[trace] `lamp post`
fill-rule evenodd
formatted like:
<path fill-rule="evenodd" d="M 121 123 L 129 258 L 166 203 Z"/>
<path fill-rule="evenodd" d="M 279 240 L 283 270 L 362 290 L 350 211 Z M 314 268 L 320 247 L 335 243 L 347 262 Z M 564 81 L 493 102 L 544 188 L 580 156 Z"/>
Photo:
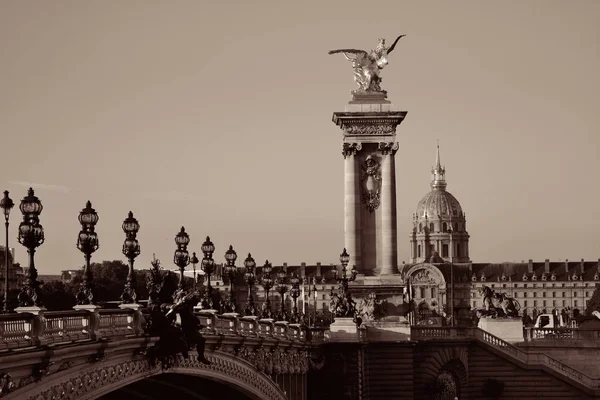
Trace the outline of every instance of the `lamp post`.
<path fill-rule="evenodd" d="M 121 296 L 122 304 L 137 304 L 136 283 L 136 276 L 134 270 L 134 260 L 140 253 L 140 246 L 136 237 L 140 227 L 138 221 L 133 217 L 133 213 L 129 211 L 128 217 L 123 221 L 122 228 L 126 236 L 126 238 L 123 245 L 122 252 L 127 258 L 129 263 L 129 267 L 127 279 L 123 294 Z"/>
<path fill-rule="evenodd" d="M 338 275 L 337 269 L 333 271 L 334 273 L 334 277 L 339 284 L 341 289 L 341 297 L 339 297 L 335 300 L 337 303 L 334 310 L 335 317 L 345 318 L 354 317 L 355 311 L 355 303 L 352 299 L 349 289 L 349 282 L 356 280 L 357 271 L 353 266 L 349 277 L 347 273 L 347 267 L 350 257 L 345 248 L 340 256 L 340 262 L 342 266 L 341 276 Z"/>
<path fill-rule="evenodd" d="M 248 288 L 247 305 L 246 303 L 245 314 L 248 316 L 252 316 L 256 315 L 256 311 L 253 298 L 252 289 L 255 283 L 256 279 L 254 271 L 256 264 L 250 253 L 249 253 L 247 257 L 244 262 L 245 270 L 244 278 Z"/>
<path fill-rule="evenodd" d="M 451 302 L 450 306 L 451 322 L 451 327 L 455 327 L 454 304 L 454 277 L 453 268 L 454 270 L 453 263 L 454 253 L 453 238 L 453 234 L 452 221 L 450 221 L 448 232 L 450 236 L 450 246 L 451 254 L 450 252 L 451 266 L 450 270 L 451 280 L 451 286 L 450 284 L 451 292 Z"/>
<path fill-rule="evenodd" d="M 237 260 L 237 254 L 231 244 L 225 254 L 225 258 L 227 263 L 224 269 L 225 275 L 229 281 L 230 288 L 229 293 L 229 297 L 225 303 L 225 311 L 229 313 L 235 313 L 236 311 L 235 281 L 237 269 L 235 265 L 235 261 Z"/>
<path fill-rule="evenodd" d="M 77 305 L 95 305 L 93 282 L 93 276 L 90 263 L 92 254 L 99 248 L 99 242 L 98 237 L 95 231 L 95 226 L 99 219 L 98 215 L 92 207 L 92 203 L 88 200 L 85 207 L 80 213 L 78 219 L 82 227 L 78 236 L 77 247 L 84 255 L 85 259 L 83 278 L 80 288 L 76 296 Z"/>
<path fill-rule="evenodd" d="M 271 305 L 270 301 L 269 292 L 272 287 L 274 282 L 271 276 L 272 270 L 272 266 L 270 262 L 266 259 L 264 266 L 262 267 L 262 271 L 261 275 L 260 282 L 263 287 L 265 291 L 265 301 L 262 308 L 261 318 L 268 319 L 273 318 L 273 314 L 271 309 Z"/>
<path fill-rule="evenodd" d="M 190 263 L 192 264 L 193 268 L 193 281 L 194 281 L 193 285 L 194 291 L 197 291 L 198 290 L 196 269 L 196 265 L 199 263 L 199 259 L 197 257 L 195 251 L 194 253 L 193 251 L 192 256 L 190 259 Z"/>
<path fill-rule="evenodd" d="M 184 280 L 185 278 L 184 274 L 185 268 L 190 263 L 190 259 L 187 247 L 190 241 L 189 235 L 185 231 L 185 229 L 182 225 L 180 232 L 176 235 L 175 240 L 177 247 L 176 251 L 174 252 L 174 256 L 173 260 L 174 264 L 178 266 L 180 274 L 178 286 L 173 298 L 175 303 L 182 299 L 185 295 L 185 284 Z"/>
<path fill-rule="evenodd" d="M 5 221 L 5 228 L 6 232 L 5 243 L 5 285 L 3 311 L 5 313 L 9 313 L 8 297 L 9 289 L 9 280 L 10 270 L 13 262 L 12 258 L 9 265 L 9 218 L 10 212 L 14 204 L 12 200 L 9 196 L 9 191 L 4 190 L 4 198 L 0 202 L 0 206 L 3 210 Z"/>
<path fill-rule="evenodd" d="M 39 287 L 41 283 L 37 281 L 38 273 L 36 269 L 34 259 L 35 249 L 44 243 L 44 231 L 42 226 L 39 222 L 39 216 L 43 209 L 41 202 L 34 194 L 34 190 L 29 188 L 27 196 L 22 199 L 19 207 L 23 215 L 23 222 L 20 223 L 18 239 L 20 244 L 27 248 L 29 257 L 29 268 L 26 277 L 25 284 L 18 296 L 19 307 L 42 307 L 42 303 L 39 294 Z"/>
<path fill-rule="evenodd" d="M 300 279 L 294 272 L 290 278 L 291 289 L 290 290 L 290 295 L 293 300 L 293 305 L 292 314 L 289 322 L 295 323 L 299 323 L 300 319 L 298 312 L 297 303 L 297 299 L 300 295 Z"/>
<path fill-rule="evenodd" d="M 288 291 L 288 287 L 285 283 L 286 275 L 286 271 L 282 266 L 282 269 L 277 272 L 276 286 L 276 290 L 280 295 L 281 303 L 279 316 L 278 314 L 277 319 L 279 321 L 283 321 L 287 320 L 287 314 L 285 308 L 285 301 L 284 294 Z"/>
<path fill-rule="evenodd" d="M 205 242 L 203 243 L 201 248 L 203 252 L 204 256 L 201 263 L 201 268 L 207 277 L 207 285 L 202 302 L 202 309 L 212 309 L 213 305 L 212 296 L 212 289 L 210 281 L 210 275 L 214 272 L 215 268 L 215 264 L 212 256 L 214 252 L 215 247 L 211 240 L 209 236 L 207 236 Z"/>

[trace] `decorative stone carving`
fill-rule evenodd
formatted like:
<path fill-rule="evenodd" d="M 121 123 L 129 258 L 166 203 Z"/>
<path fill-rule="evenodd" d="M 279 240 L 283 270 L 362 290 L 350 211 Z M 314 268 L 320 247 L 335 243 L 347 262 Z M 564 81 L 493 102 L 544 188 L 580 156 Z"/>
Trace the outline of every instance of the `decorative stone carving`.
<path fill-rule="evenodd" d="M 377 159 L 371 155 L 366 157 L 366 158 L 362 166 L 362 174 L 361 181 L 363 182 L 362 187 L 362 201 L 370 212 L 374 211 L 379 207 L 380 203 L 381 173 L 380 165 Z"/>
<path fill-rule="evenodd" d="M 351 155 L 354 156 L 362 149 L 362 144 L 360 143 L 349 143 L 345 142 L 343 143 L 342 144 L 342 154 L 344 157 L 344 159 Z"/>
<path fill-rule="evenodd" d="M 430 276 L 430 271 L 426 269 L 422 269 L 413 274 L 412 279 L 413 284 L 437 285 L 437 283 L 434 277 Z"/>
<path fill-rule="evenodd" d="M 12 379 L 11 375 L 8 373 L 0 373 L 0 397 L 2 397 L 6 395 L 10 392 L 15 389 L 15 384 Z"/>
<path fill-rule="evenodd" d="M 386 122 L 370 121 L 364 121 L 362 124 L 361 121 L 353 121 L 353 123 L 345 123 L 342 128 L 347 135 L 358 136 L 370 136 L 393 135 L 395 132 L 397 124 L 393 123 Z"/>
<path fill-rule="evenodd" d="M 72 368 L 74 364 L 72 361 L 69 361 L 62 363 L 59 367 L 57 371 L 58 372 Z"/>
<path fill-rule="evenodd" d="M 382 155 L 386 155 L 391 154 L 392 156 L 396 154 L 396 153 L 399 148 L 399 143 L 395 142 L 381 142 L 379 143 L 378 144 L 378 149 L 381 151 Z"/>
<path fill-rule="evenodd" d="M 141 379 L 161 373 L 161 368 L 157 366 L 152 366 L 147 359 L 122 362 L 104 366 L 94 371 L 89 370 L 79 371 L 78 375 L 68 377 L 60 383 L 29 397 L 22 397 L 28 400 L 65 399 L 76 399 L 86 397 L 94 397 L 94 393 L 112 386 L 115 390 L 120 387 L 119 383 L 126 379 L 131 382 L 131 377 L 137 376 Z M 231 382 L 239 381 L 247 387 L 251 387 L 262 398 L 270 400 L 285 400 L 285 395 L 268 376 L 261 374 L 256 374 L 253 368 L 229 355 L 214 353 L 209 355 L 211 362 L 210 366 L 192 358 L 185 359 L 180 355 L 174 357 L 172 368 L 174 372 L 187 373 L 191 370 L 199 371 L 197 375 L 202 376 L 201 370 L 207 370 L 229 378 Z M 0 398 L 15 388 L 9 374 L 2 373 L 0 377 Z M 252 353 L 252 350 L 243 346 L 239 351 L 239 355 Z"/>

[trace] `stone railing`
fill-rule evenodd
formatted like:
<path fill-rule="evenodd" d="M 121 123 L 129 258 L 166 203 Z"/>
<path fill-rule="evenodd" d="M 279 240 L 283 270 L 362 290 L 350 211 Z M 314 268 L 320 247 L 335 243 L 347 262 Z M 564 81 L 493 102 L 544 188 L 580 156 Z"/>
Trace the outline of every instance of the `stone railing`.
<path fill-rule="evenodd" d="M 423 327 L 413 326 L 411 329 L 411 340 L 443 339 L 449 339 L 472 338 L 473 336 L 472 330 L 475 328 L 449 327 Z"/>
<path fill-rule="evenodd" d="M 233 313 L 220 315 L 212 312 L 199 311 L 194 313 L 198 318 L 202 326 L 202 332 L 206 335 L 215 335 L 272 338 L 283 340 L 302 341 L 306 341 L 306 329 L 300 325 L 281 321 L 274 321 L 271 319 L 260 319 L 254 316 L 241 316 Z"/>
<path fill-rule="evenodd" d="M 142 335 L 141 323 L 143 318 L 140 312 L 133 309 L 93 309 L 89 310 L 73 310 L 46 312 L 42 312 L 37 315 L 26 313 L 0 315 L 0 351 L 21 348 L 70 343 L 84 340 L 111 339 L 122 337 Z"/>
<path fill-rule="evenodd" d="M 528 342 L 528 341 L 548 339 L 553 340 L 559 339 L 560 340 L 577 340 L 597 342 L 600 343 L 600 330 L 575 329 L 569 328 L 524 328 L 524 340 Z"/>
<path fill-rule="evenodd" d="M 528 352 L 521 349 L 486 331 L 476 328 L 429 327 L 431 328 L 419 327 L 411 327 L 411 340 L 426 340 L 461 339 L 470 338 L 480 341 L 525 364 L 532 367 L 544 367 L 570 379 L 591 390 L 600 390 L 600 379 L 591 377 L 574 368 L 555 359 L 545 354 L 537 352 Z"/>
<path fill-rule="evenodd" d="M 474 329 L 475 338 L 496 348 L 530 366 L 537 367 L 545 367 L 573 380 L 586 388 L 591 389 L 596 391 L 600 390 L 600 379 L 591 377 L 578 370 L 543 353 L 529 352 L 524 351 L 487 332 L 480 329 Z"/>
<path fill-rule="evenodd" d="M 127 308 L 121 309 L 94 309 L 74 310 L 43 312 L 38 315 L 27 313 L 0 315 L 0 351 L 12 349 L 71 343 L 88 340 L 104 340 L 145 335 L 143 310 Z M 195 313 L 201 323 L 203 334 L 208 335 L 272 338 L 285 341 L 307 342 L 306 328 L 300 325 L 280 321 L 276 322 L 271 319 L 261 319 L 233 314 L 220 315 L 213 313 L 200 311 Z M 315 339 L 318 342 L 322 335 L 322 330 L 316 330 Z"/>

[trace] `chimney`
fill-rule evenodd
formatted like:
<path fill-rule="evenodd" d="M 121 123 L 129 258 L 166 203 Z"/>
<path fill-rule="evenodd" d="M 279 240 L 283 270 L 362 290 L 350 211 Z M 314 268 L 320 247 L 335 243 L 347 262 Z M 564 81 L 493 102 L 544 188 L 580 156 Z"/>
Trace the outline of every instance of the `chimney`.
<path fill-rule="evenodd" d="M 551 260 L 547 259 L 546 258 L 545 263 L 544 273 L 549 274 L 550 272 L 550 261 Z"/>
<path fill-rule="evenodd" d="M 316 276 L 322 276 L 321 271 L 321 262 L 317 262 L 316 265 L 317 267 L 316 272 Z"/>
<path fill-rule="evenodd" d="M 565 274 L 568 275 L 569 275 L 569 262 L 567 258 L 565 261 Z"/>
<path fill-rule="evenodd" d="M 600 274 L 600 259 L 598 259 L 597 268 L 597 273 Z"/>
<path fill-rule="evenodd" d="M 584 259 L 581 259 L 580 270 L 580 274 L 583 275 L 585 271 L 585 263 Z"/>
<path fill-rule="evenodd" d="M 304 262 L 301 263 L 300 272 L 300 278 L 304 278 L 306 274 L 306 263 Z"/>
<path fill-rule="evenodd" d="M 528 266 L 527 271 L 529 274 L 533 273 L 533 261 L 534 260 L 530 259 L 528 261 Z"/>

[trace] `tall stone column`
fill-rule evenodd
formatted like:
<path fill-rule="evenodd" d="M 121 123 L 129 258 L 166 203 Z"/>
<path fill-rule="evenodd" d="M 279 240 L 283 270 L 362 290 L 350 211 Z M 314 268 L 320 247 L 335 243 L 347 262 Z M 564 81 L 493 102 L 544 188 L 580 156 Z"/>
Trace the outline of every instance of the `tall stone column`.
<path fill-rule="evenodd" d="M 333 113 L 333 122 L 342 129 L 343 151 L 345 158 L 345 240 L 346 248 L 351 257 L 350 264 L 355 264 L 359 274 L 370 276 L 383 271 L 387 274 L 393 274 L 397 265 L 396 234 L 395 184 L 393 148 L 395 145 L 396 129 L 406 115 L 406 111 L 394 111 L 384 92 L 355 93 L 343 112 Z M 379 143 L 390 144 L 389 156 L 382 159 Z M 354 156 L 360 148 L 360 156 Z M 386 200 L 382 206 L 382 195 Z M 362 146 L 355 149 L 356 144 Z"/>
<path fill-rule="evenodd" d="M 361 248 L 360 235 L 358 231 L 360 227 L 360 210 L 359 212 L 360 203 L 358 167 L 356 160 L 356 153 L 362 149 L 362 143 L 349 143 L 345 142 L 342 146 L 342 154 L 345 160 L 345 179 L 344 184 L 345 206 L 344 230 L 345 232 L 345 247 L 350 257 L 350 265 L 355 265 L 359 270 L 361 263 Z"/>
<path fill-rule="evenodd" d="M 397 227 L 395 181 L 395 165 L 394 160 L 395 154 L 399 147 L 399 143 L 379 143 L 379 149 L 382 155 L 381 186 L 381 235 L 382 253 L 378 267 L 380 275 L 386 275 L 396 273 L 397 263 Z"/>

